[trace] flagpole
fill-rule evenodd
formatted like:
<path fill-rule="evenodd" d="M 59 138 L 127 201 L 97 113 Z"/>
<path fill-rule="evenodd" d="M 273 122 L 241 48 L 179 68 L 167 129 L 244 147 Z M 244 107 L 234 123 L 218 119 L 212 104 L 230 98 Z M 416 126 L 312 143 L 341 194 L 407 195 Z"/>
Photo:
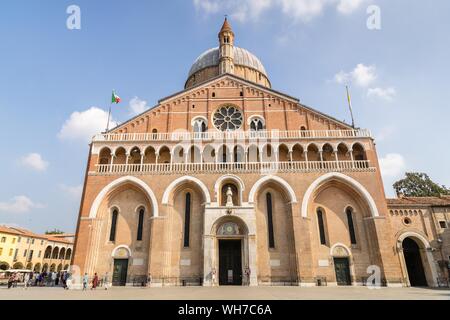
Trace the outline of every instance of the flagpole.
<path fill-rule="evenodd" d="M 111 116 L 112 108 L 112 104 L 111 102 L 109 109 L 108 118 L 107 122 L 106 133 L 108 133 L 109 129 L 110 118 Z"/>
<path fill-rule="evenodd" d="M 109 129 L 110 120 L 111 116 L 113 101 L 114 94 L 115 90 L 113 90 L 112 97 L 110 101 L 110 105 L 108 114 L 108 118 L 106 130 L 106 133 L 108 133 Z"/>
<path fill-rule="evenodd" d="M 353 112 L 352 106 L 351 99 L 348 86 L 346 86 L 347 95 L 349 107 L 350 112 L 352 121 L 352 127 L 355 128 L 355 124 Z"/>

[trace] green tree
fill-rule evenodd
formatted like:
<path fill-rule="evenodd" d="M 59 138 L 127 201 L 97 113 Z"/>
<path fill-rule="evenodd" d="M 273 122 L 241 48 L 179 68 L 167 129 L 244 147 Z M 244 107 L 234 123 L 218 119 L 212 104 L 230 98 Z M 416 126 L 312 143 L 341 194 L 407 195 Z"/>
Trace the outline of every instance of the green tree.
<path fill-rule="evenodd" d="M 55 230 L 48 230 L 44 233 L 47 235 L 53 235 L 64 234 L 64 232 L 58 229 L 53 229 Z"/>
<path fill-rule="evenodd" d="M 398 196 L 402 194 L 407 197 L 427 197 L 445 195 L 450 195 L 450 189 L 446 188 L 444 185 L 440 185 L 432 181 L 427 174 L 423 173 L 409 172 L 411 173 L 406 173 L 406 177 L 403 179 L 395 182 L 393 186 Z"/>

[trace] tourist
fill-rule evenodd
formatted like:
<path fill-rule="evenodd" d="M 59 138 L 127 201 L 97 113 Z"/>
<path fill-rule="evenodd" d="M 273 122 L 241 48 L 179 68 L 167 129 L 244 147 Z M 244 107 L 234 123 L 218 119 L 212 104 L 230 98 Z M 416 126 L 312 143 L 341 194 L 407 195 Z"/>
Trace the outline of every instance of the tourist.
<path fill-rule="evenodd" d="M 66 271 L 64 271 L 61 275 L 61 282 L 63 289 L 67 289 L 67 276 L 68 272 Z"/>
<path fill-rule="evenodd" d="M 72 275 L 69 273 L 67 273 L 66 276 L 66 288 L 64 289 L 68 290 L 72 288 Z"/>
<path fill-rule="evenodd" d="M 95 272 L 94 277 L 92 281 L 92 285 L 91 290 L 95 290 L 98 285 L 99 279 L 97 273 L 96 274 Z"/>
<path fill-rule="evenodd" d="M 8 280 L 8 289 L 10 289 L 13 285 L 15 277 L 14 274 L 11 274 Z"/>
<path fill-rule="evenodd" d="M 13 277 L 13 287 L 16 288 L 19 281 L 19 274 L 17 273 L 15 273 Z"/>
<path fill-rule="evenodd" d="M 212 284 L 212 286 L 215 286 L 216 282 L 216 270 L 214 267 L 211 272 Z"/>
<path fill-rule="evenodd" d="M 31 274 L 29 273 L 25 273 L 24 276 L 24 288 L 25 290 L 28 289 L 29 283 L 31 280 Z"/>
<path fill-rule="evenodd" d="M 105 291 L 106 289 L 107 291 L 110 286 L 108 271 L 104 276 L 102 280 Z"/>
<path fill-rule="evenodd" d="M 57 276 L 56 272 L 53 271 L 51 274 L 51 279 L 50 277 L 51 281 L 51 285 L 52 287 L 55 286 L 56 282 Z"/>
<path fill-rule="evenodd" d="M 151 273 L 149 273 L 147 277 L 146 285 L 147 287 L 151 286 L 152 278 Z"/>
<path fill-rule="evenodd" d="M 86 291 L 89 283 L 89 277 L 87 273 L 85 273 L 85 275 L 83 277 L 83 292 L 85 289 Z"/>

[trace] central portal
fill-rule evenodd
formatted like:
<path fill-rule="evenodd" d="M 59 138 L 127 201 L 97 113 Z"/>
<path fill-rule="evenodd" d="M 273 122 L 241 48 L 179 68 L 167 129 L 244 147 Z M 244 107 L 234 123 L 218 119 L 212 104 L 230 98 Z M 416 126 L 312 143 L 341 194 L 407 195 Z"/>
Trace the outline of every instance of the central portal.
<path fill-rule="evenodd" d="M 219 240 L 219 285 L 242 285 L 242 247 L 241 240 Z"/>

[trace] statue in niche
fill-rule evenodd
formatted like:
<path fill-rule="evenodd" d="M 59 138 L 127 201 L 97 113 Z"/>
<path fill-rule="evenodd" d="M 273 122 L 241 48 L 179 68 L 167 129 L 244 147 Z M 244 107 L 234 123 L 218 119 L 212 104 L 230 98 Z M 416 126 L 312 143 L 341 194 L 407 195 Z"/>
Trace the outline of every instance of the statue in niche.
<path fill-rule="evenodd" d="M 229 185 L 226 193 L 227 200 L 226 205 L 227 207 L 231 207 L 234 206 L 233 201 L 233 194 L 232 190 L 230 186 Z"/>

